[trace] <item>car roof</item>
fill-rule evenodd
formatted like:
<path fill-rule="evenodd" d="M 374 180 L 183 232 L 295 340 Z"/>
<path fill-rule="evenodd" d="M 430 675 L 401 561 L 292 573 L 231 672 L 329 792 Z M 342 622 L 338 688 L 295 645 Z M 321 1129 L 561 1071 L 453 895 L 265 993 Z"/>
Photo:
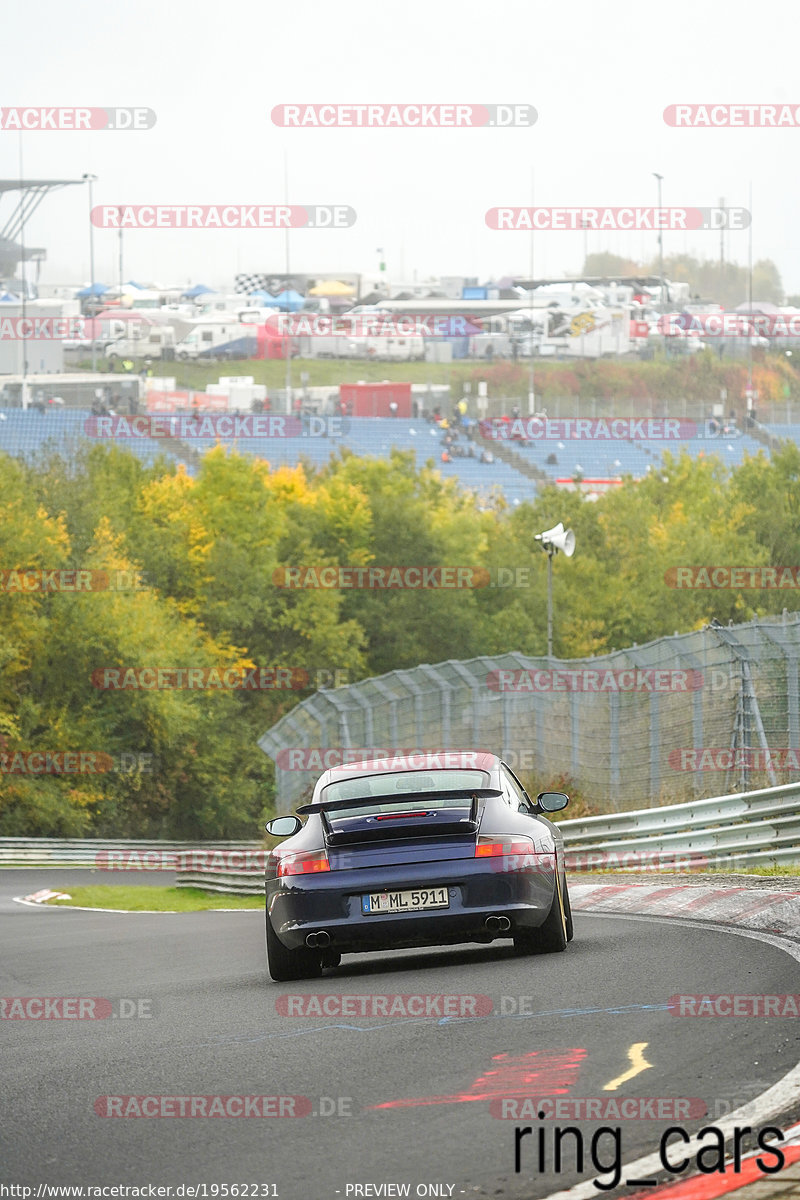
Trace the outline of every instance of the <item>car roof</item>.
<path fill-rule="evenodd" d="M 497 755 L 486 751 L 468 750 L 421 750 L 404 754 L 397 754 L 387 751 L 386 755 L 343 764 L 326 770 L 317 781 L 315 794 L 330 783 L 382 773 L 422 770 L 426 771 L 471 769 L 490 773 L 499 768 L 501 760 Z"/>

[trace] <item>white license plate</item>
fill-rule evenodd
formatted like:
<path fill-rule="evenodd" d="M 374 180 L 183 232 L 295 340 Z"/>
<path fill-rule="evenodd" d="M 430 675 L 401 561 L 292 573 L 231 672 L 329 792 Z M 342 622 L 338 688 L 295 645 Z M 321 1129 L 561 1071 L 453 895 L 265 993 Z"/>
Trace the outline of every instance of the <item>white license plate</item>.
<path fill-rule="evenodd" d="M 426 889 L 419 889 L 367 894 L 361 897 L 362 914 L 368 915 L 377 913 L 384 914 L 419 911 L 449 907 L 449 893 L 447 887 L 435 887 Z"/>

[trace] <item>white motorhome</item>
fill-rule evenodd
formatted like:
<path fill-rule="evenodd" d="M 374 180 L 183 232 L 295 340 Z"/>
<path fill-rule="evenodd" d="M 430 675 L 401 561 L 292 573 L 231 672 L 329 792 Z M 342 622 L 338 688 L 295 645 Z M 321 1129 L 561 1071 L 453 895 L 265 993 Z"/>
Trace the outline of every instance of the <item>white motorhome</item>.
<path fill-rule="evenodd" d="M 199 319 L 192 321 L 190 331 L 176 344 L 175 353 L 177 360 L 194 360 L 202 358 L 230 359 L 251 357 L 255 353 L 257 345 L 256 327 L 252 324 L 244 324 L 237 319 L 236 314 L 232 314 L 228 317 L 220 314 L 218 319 Z"/>
<path fill-rule="evenodd" d="M 131 322 L 130 335 L 124 334 L 106 343 L 103 354 L 110 362 L 118 359 L 135 358 L 171 359 L 175 357 L 176 338 L 175 329 L 170 325 L 147 325 L 137 322 Z"/>
<path fill-rule="evenodd" d="M 394 337 L 383 336 L 377 337 L 357 337 L 350 339 L 354 347 L 356 357 L 380 361 L 425 361 L 425 339 L 421 336 L 411 335 L 403 337 L 398 336 Z"/>

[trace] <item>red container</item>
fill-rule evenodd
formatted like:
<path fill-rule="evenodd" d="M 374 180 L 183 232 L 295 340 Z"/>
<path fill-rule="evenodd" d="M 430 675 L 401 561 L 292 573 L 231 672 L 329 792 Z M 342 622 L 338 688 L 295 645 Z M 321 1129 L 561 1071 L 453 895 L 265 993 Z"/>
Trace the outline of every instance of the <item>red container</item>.
<path fill-rule="evenodd" d="M 411 383 L 383 382 L 373 383 L 340 384 L 340 401 L 348 415 L 363 417 L 385 417 L 412 418 L 411 399 Z M 397 404 L 397 410 L 393 413 L 390 408 L 391 403 Z"/>

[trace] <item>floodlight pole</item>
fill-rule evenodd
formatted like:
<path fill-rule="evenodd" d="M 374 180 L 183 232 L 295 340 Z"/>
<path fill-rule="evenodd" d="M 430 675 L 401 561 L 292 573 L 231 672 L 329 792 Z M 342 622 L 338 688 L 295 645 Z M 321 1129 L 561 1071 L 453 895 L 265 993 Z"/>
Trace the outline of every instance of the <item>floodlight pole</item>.
<path fill-rule="evenodd" d="M 98 177 L 88 173 L 82 177 L 88 184 L 89 192 L 90 273 L 91 277 L 90 302 L 92 309 L 91 325 L 92 333 L 91 341 L 92 359 L 92 371 L 96 373 L 96 340 L 94 332 L 94 324 L 95 314 L 94 310 L 95 296 L 95 270 L 93 226 L 92 218 L 93 202 L 93 193 L 92 184 Z"/>
<path fill-rule="evenodd" d="M 556 552 L 556 548 L 551 544 L 547 544 L 545 547 L 548 557 L 548 605 L 547 628 L 547 647 L 548 659 L 551 660 L 553 656 L 553 597 L 552 584 L 553 576 L 552 571 L 553 557 Z"/>
<path fill-rule="evenodd" d="M 658 217 L 659 227 L 658 236 L 659 258 L 659 279 L 660 283 L 659 298 L 659 310 L 661 317 L 664 350 L 666 354 L 666 332 L 664 328 L 664 280 L 663 257 L 663 230 L 661 213 L 662 205 L 662 187 L 663 175 L 653 172 L 653 176 L 657 179 L 658 193 Z"/>
<path fill-rule="evenodd" d="M 548 659 L 553 659 L 553 557 L 561 548 L 567 557 L 571 557 L 575 549 L 575 538 L 571 530 L 564 530 L 562 522 L 553 528 L 536 535 L 535 539 L 548 556 L 547 605 L 547 647 Z"/>
<path fill-rule="evenodd" d="M 292 337 L 287 336 L 285 344 L 285 404 L 287 414 L 292 415 Z M 287 293 L 291 291 L 289 223 L 284 228 L 285 246 L 286 289 Z M 288 210 L 289 202 L 288 198 L 289 188 L 288 157 L 285 146 L 283 153 L 284 179 L 284 200 Z"/>

